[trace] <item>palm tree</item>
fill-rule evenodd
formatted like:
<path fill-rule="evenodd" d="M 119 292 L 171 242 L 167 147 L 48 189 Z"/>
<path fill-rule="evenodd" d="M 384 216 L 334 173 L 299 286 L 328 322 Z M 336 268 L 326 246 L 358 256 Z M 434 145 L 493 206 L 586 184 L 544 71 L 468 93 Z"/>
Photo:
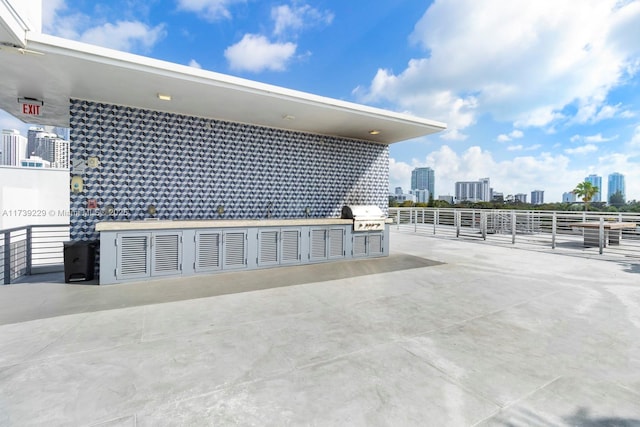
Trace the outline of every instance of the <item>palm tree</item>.
<path fill-rule="evenodd" d="M 587 211 L 589 203 L 595 195 L 599 192 L 599 188 L 588 181 L 580 182 L 572 192 L 579 197 L 581 197 L 583 202 L 585 203 L 585 211 Z"/>

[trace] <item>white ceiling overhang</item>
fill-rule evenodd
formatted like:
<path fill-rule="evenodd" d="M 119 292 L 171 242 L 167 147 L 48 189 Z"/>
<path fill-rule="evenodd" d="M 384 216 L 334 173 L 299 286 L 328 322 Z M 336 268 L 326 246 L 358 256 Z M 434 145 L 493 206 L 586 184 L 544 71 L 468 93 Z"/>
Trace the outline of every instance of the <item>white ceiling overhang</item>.
<path fill-rule="evenodd" d="M 10 4 L 5 0 L 0 0 L 0 43 L 18 47 L 23 47 L 25 42 L 25 37 L 29 26 L 11 4 Z"/>
<path fill-rule="evenodd" d="M 257 125 L 389 144 L 430 134 L 446 129 L 445 124 L 431 120 L 292 90 L 191 67 L 99 47 L 43 34 L 29 32 L 26 36 L 26 44 L 18 44 L 13 40 L 1 40 L 0 51 L 0 108 L 26 122 L 69 127 L 69 99 L 78 99 Z M 25 115 L 17 98 L 33 98 L 44 101 L 39 116 Z M 159 93 L 170 95 L 171 101 L 163 101 L 158 98 Z M 0 37 L 9 37 L 10 31 L 1 31 Z M 369 133 L 374 130 L 380 132 L 375 135 Z"/>

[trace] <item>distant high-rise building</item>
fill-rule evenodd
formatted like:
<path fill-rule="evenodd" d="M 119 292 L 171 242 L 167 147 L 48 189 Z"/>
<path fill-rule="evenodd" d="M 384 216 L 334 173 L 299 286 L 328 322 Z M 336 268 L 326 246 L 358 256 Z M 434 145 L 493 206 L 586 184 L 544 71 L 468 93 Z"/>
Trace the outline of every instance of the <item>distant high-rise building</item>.
<path fill-rule="evenodd" d="M 435 188 L 435 174 L 434 170 L 429 167 L 422 167 L 420 168 L 416 168 L 412 171 L 411 182 L 411 190 L 428 190 L 430 194 L 435 194 L 434 190 Z"/>
<path fill-rule="evenodd" d="M 533 190 L 531 193 L 531 204 L 536 205 L 543 204 L 544 202 L 544 191 L 542 190 Z"/>
<path fill-rule="evenodd" d="M 403 194 L 403 192 L 402 187 L 395 187 L 395 191 L 394 194 L 399 195 Z"/>
<path fill-rule="evenodd" d="M 463 201 L 491 201 L 490 196 L 490 182 L 489 178 L 483 178 L 478 181 L 473 181 L 455 182 L 455 197 L 458 202 Z"/>
<path fill-rule="evenodd" d="M 519 193 L 514 195 L 514 200 L 517 202 L 523 203 L 527 203 L 527 195 L 523 193 Z"/>
<path fill-rule="evenodd" d="M 492 191 L 491 187 L 490 186 L 490 180 L 487 176 L 487 178 L 480 178 L 480 180 L 482 191 L 482 201 L 491 201 L 492 197 L 491 195 Z"/>
<path fill-rule="evenodd" d="M 62 127 L 46 126 L 44 128 L 46 132 L 52 133 L 62 139 L 67 140 L 69 139 L 69 128 Z"/>
<path fill-rule="evenodd" d="M 612 195 L 618 192 L 621 193 L 623 201 L 627 200 L 626 199 L 625 177 L 624 175 L 616 172 L 608 175 L 608 191 L 607 202 L 610 202 Z"/>
<path fill-rule="evenodd" d="M 20 164 L 20 160 L 26 156 L 28 142 L 26 137 L 22 136 L 18 130 L 2 130 L 2 142 L 0 146 L 0 165 L 19 166 Z"/>
<path fill-rule="evenodd" d="M 594 174 L 592 174 L 587 177 L 585 177 L 585 182 L 590 182 L 593 186 L 598 188 L 598 191 L 591 200 L 593 202 L 601 202 L 601 196 L 603 188 L 602 187 L 602 177 L 599 176 Z"/>
<path fill-rule="evenodd" d="M 425 189 L 426 190 L 414 190 L 411 192 L 415 195 L 416 199 L 416 202 L 421 203 L 428 203 L 429 201 L 430 195 L 429 191 Z"/>
<path fill-rule="evenodd" d="M 32 156 L 39 157 L 49 162 L 51 168 L 69 168 L 69 141 L 62 138 L 56 134 L 51 132 L 47 132 L 42 128 L 31 127 L 28 133 L 28 157 Z"/>
<path fill-rule="evenodd" d="M 575 193 L 571 192 L 564 192 L 562 196 L 562 202 L 565 203 L 573 203 L 577 201 L 577 199 Z"/>
<path fill-rule="evenodd" d="M 51 142 L 50 147 L 50 158 L 53 160 L 49 160 L 52 168 L 69 168 L 70 162 L 70 146 L 69 141 L 65 140 L 61 138 L 57 137 Z"/>
<path fill-rule="evenodd" d="M 27 136 L 28 140 L 27 151 L 27 157 L 32 156 L 37 156 L 36 151 L 36 134 L 44 132 L 44 128 L 36 127 L 30 127 L 28 131 L 28 135 Z"/>

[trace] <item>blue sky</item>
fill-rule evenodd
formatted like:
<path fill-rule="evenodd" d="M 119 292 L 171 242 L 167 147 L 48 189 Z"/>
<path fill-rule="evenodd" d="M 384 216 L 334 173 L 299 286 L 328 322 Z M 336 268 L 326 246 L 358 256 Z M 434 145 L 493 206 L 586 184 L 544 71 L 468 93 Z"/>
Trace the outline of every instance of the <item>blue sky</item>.
<path fill-rule="evenodd" d="M 413 167 L 430 166 L 436 171 L 436 195 L 453 194 L 455 181 L 491 177 L 492 188 L 507 195 L 545 189 L 545 201 L 559 201 L 563 192 L 570 190 L 592 172 L 602 176 L 606 194 L 606 175 L 617 171 L 626 175 L 627 199 L 640 198 L 640 1 L 608 0 L 450 0 L 433 2 L 409 0 L 294 1 L 222 0 L 109 0 L 44 0 L 43 25 L 46 33 L 330 97 L 376 106 L 445 122 L 450 128 L 443 133 L 390 146 L 390 185 L 408 189 Z M 0 126 L 25 128 L 5 113 L 1 113 Z"/>

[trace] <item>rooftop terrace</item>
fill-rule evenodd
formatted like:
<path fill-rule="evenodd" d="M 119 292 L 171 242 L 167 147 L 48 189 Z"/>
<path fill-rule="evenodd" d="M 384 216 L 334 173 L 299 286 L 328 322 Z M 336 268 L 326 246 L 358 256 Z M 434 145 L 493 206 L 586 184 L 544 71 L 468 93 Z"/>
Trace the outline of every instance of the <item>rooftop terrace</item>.
<path fill-rule="evenodd" d="M 634 259 L 607 260 L 520 249 L 516 246 L 488 245 L 477 239 L 448 239 L 393 230 L 390 258 L 234 273 L 108 286 L 66 285 L 59 283 L 27 283 L 0 287 L 0 425 L 362 425 L 547 426 L 640 425 L 640 264 Z"/>

